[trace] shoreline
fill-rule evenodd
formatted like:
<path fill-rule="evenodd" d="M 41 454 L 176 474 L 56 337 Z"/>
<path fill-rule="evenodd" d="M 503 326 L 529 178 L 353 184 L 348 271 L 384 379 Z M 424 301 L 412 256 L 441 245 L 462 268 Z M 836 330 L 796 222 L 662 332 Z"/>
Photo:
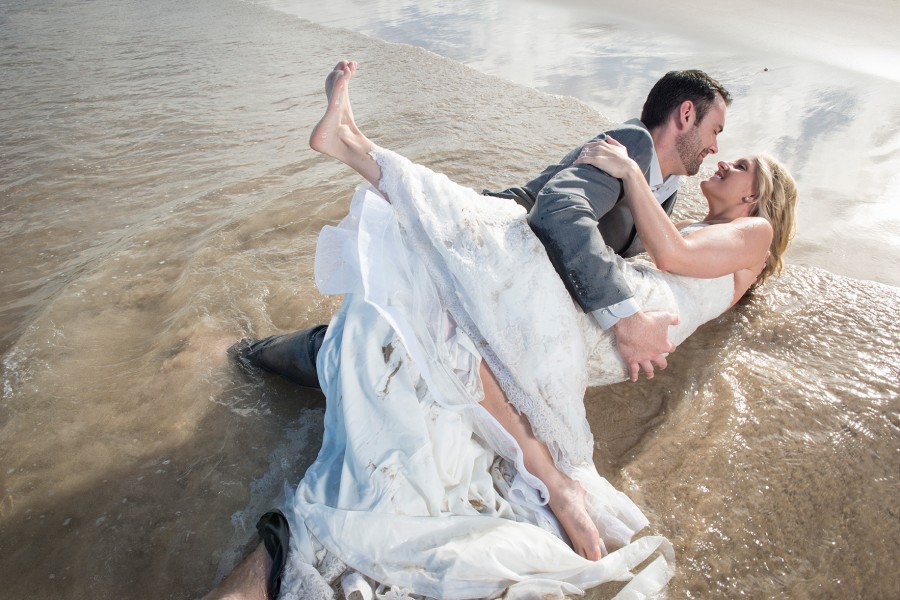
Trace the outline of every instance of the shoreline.
<path fill-rule="evenodd" d="M 828 2 L 827 11 L 801 28 L 807 3 L 793 3 L 788 8 L 771 1 L 756 2 L 738 14 L 726 7 L 707 7 L 700 16 L 654 0 L 653 20 L 647 28 L 638 18 L 642 8 L 572 0 L 560 5 L 543 0 L 526 0 L 527 10 L 510 14 L 511 0 L 493 0 L 484 6 L 470 0 L 451 10 L 438 3 L 373 1 L 363 13 L 341 10 L 354 0 L 337 0 L 325 10 L 310 15 L 306 0 L 254 0 L 256 4 L 332 27 L 344 27 L 385 41 L 422 47 L 482 73 L 547 93 L 575 97 L 615 123 L 638 115 L 647 91 L 663 72 L 673 69 L 702 68 L 724 83 L 735 98 L 719 141 L 720 155 L 706 159 L 701 173 L 712 173 L 717 158 L 732 159 L 766 150 L 790 168 L 801 190 L 797 237 L 785 260 L 794 264 L 825 268 L 834 273 L 900 287 L 900 206 L 895 173 L 900 172 L 900 123 L 885 121 L 885 115 L 900 114 L 900 73 L 895 81 L 806 59 L 833 50 L 835 46 L 816 38 L 795 44 L 795 37 L 777 37 L 761 50 L 741 37 L 753 41 L 754 30 L 841 32 L 844 22 L 860 21 L 840 39 L 858 40 L 864 24 L 881 20 L 841 2 Z M 900 41 L 894 40 L 884 49 L 900 63 Z M 890 5 L 884 14 L 900 16 L 900 3 Z M 559 158 L 545 154 L 544 165 Z M 876 32 L 868 38 L 879 40 L 882 36 Z"/>
<path fill-rule="evenodd" d="M 787 2 L 775 0 L 751 0 L 738 12 L 731 5 L 706 4 L 698 11 L 685 11 L 679 6 L 663 0 L 648 0 L 638 4 L 618 3 L 607 0 L 565 0 L 587 14 L 612 11 L 628 20 L 637 28 L 650 21 L 657 31 L 668 31 L 693 40 L 707 48 L 713 47 L 720 51 L 724 47 L 737 54 L 761 53 L 771 57 L 791 57 L 851 74 L 882 79 L 895 83 L 900 82 L 900 39 L 886 23 L 900 23 L 900 4 L 887 0 L 870 2 L 865 5 L 839 0 L 791 0 Z M 541 3 L 552 0 L 530 0 Z"/>

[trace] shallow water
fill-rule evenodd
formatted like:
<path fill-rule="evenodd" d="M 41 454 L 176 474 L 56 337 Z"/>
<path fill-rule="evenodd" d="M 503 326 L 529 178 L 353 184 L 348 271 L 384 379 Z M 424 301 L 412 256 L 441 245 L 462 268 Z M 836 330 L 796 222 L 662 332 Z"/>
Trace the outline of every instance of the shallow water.
<path fill-rule="evenodd" d="M 859 6 L 840 0 L 824 2 L 755 0 L 738 11 L 726 3 L 685 10 L 678 4 L 654 0 L 631 4 L 604 0 L 553 2 L 542 0 L 467 0 L 451 3 L 404 0 L 334 0 L 323 7 L 305 0 L 252 0 L 315 22 L 359 31 L 380 39 L 419 46 L 487 73 L 537 90 L 578 98 L 617 123 L 638 116 L 649 88 L 667 70 L 701 68 L 722 81 L 734 96 L 716 158 L 730 160 L 764 151 L 784 160 L 798 180 L 803 200 L 799 209 L 800 228 L 791 253 L 793 264 L 825 267 L 836 273 L 900 286 L 900 86 L 900 39 L 881 24 L 900 20 L 900 3 L 884 1 Z"/>
<path fill-rule="evenodd" d="M 328 320 L 340 299 L 318 295 L 311 276 L 317 230 L 342 218 L 357 177 L 307 148 L 308 131 L 323 110 L 322 80 L 338 56 L 354 56 L 363 66 L 353 88 L 356 116 L 373 138 L 470 186 L 496 188 L 519 182 L 608 122 L 586 103 L 507 82 L 410 46 L 399 46 L 242 2 L 23 1 L 0 7 L 0 232 L 0 342 L 3 388 L 0 410 L 0 579 L 9 598 L 188 598 L 203 594 L 232 566 L 253 538 L 253 522 L 314 457 L 321 437 L 322 399 L 279 381 L 241 372 L 228 362 L 224 350 L 234 341 Z M 671 368 L 651 382 L 591 391 L 588 400 L 601 470 L 634 497 L 678 551 L 678 570 L 670 596 L 893 597 L 900 593 L 891 569 L 900 541 L 897 513 L 899 331 L 896 324 L 897 287 L 835 275 L 828 255 L 813 265 L 818 227 L 806 214 L 797 239 L 805 264 L 793 260 L 782 280 L 700 332 L 673 355 Z M 697 194 L 688 193 L 679 208 L 683 215 L 698 211 Z M 892 282 L 875 268 L 857 276 Z M 877 152 L 891 158 L 891 134 Z"/>

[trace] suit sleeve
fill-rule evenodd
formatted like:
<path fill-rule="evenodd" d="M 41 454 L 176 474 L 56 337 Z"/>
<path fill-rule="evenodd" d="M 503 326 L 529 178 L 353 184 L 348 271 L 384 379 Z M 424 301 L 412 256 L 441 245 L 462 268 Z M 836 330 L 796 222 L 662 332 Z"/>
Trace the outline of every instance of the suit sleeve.
<path fill-rule="evenodd" d="M 530 212 L 534 206 L 538 195 L 542 188 L 558 173 L 565 168 L 571 165 L 577 157 L 581 150 L 580 146 L 567 154 L 559 163 L 548 166 L 536 177 L 523 186 L 517 187 L 511 187 L 499 192 L 494 192 L 484 189 L 481 194 L 510 199 L 515 201 Z"/>
<path fill-rule="evenodd" d="M 567 156 L 568 163 L 549 177 L 535 196 L 535 201 L 528 218 L 530 226 L 544 245 L 551 261 L 572 296 L 586 313 L 613 305 L 633 297 L 633 293 L 616 263 L 613 250 L 607 246 L 598 228 L 599 221 L 623 199 L 623 187 L 621 181 L 590 165 L 571 165 L 582 149 L 577 148 Z M 628 148 L 629 154 L 647 174 L 652 154 L 652 140 L 646 130 L 635 126 L 624 126 L 607 132 Z"/>

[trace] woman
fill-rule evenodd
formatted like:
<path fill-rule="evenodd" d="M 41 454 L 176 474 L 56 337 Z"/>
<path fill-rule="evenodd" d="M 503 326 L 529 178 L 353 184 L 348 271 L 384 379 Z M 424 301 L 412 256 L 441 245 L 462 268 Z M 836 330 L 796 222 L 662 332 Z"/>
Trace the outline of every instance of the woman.
<path fill-rule="evenodd" d="M 574 305 L 516 204 L 484 197 L 370 142 L 354 123 L 347 88 L 356 63 L 341 61 L 327 79 L 328 110 L 310 137 L 311 148 L 349 164 L 375 188 L 357 190 L 347 220 L 321 233 L 316 261 L 317 284 L 324 293 L 346 293 L 344 304 L 330 325 L 317 362 L 328 403 L 322 451 L 288 502 L 292 552 L 284 579 L 284 597 L 330 597 L 331 586 L 343 581 L 345 596 L 358 591 L 364 597 L 390 586 L 394 597 L 408 593 L 439 598 L 564 596 L 607 581 L 631 579 L 631 570 L 657 551 L 663 553 L 620 593 L 645 595 L 664 586 L 671 574 L 671 547 L 662 537 L 630 538 L 648 523 L 635 504 L 600 477 L 592 463 L 593 441 L 582 402 L 585 387 L 624 380 L 627 372 L 610 336 Z M 759 157 L 724 164 L 702 187 L 709 200 L 709 215 L 683 239 L 654 200 L 641 173 L 614 139 L 587 145 L 580 159 L 622 178 L 640 235 L 657 265 L 620 263 L 645 310 L 677 311 L 681 322 L 669 335 L 676 344 L 704 322 L 724 312 L 754 284 L 778 269 L 791 232 L 796 191 L 790 176 L 771 159 Z"/>

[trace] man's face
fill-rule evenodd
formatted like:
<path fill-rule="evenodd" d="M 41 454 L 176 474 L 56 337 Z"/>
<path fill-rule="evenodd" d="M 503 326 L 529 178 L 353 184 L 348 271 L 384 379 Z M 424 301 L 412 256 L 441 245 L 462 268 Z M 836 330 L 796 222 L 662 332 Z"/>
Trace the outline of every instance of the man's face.
<path fill-rule="evenodd" d="M 708 154 L 713 154 L 718 151 L 717 142 L 717 136 L 724 128 L 725 121 L 726 105 L 723 99 L 717 95 L 715 100 L 702 119 L 676 138 L 676 148 L 686 175 L 696 175 L 703 161 Z"/>

